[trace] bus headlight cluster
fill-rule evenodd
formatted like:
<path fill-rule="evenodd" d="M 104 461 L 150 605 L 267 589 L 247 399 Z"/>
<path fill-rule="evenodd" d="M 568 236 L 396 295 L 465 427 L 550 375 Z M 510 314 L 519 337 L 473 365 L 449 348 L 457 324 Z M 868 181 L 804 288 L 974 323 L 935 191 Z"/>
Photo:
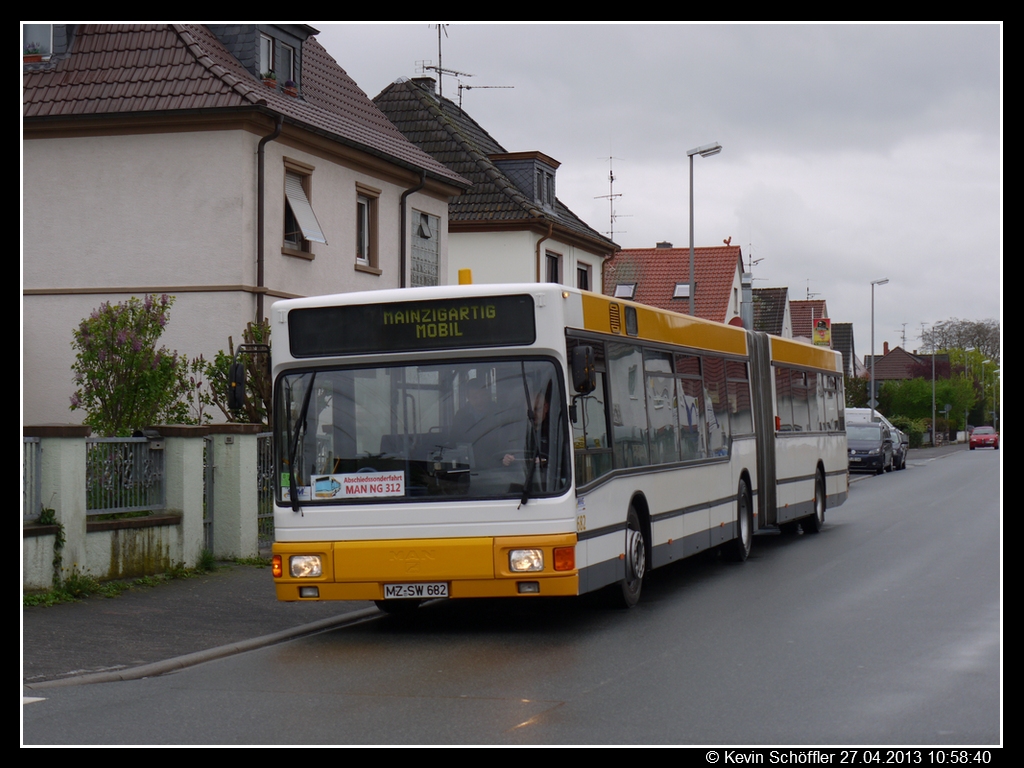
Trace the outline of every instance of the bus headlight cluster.
<path fill-rule="evenodd" d="M 293 578 L 315 578 L 322 576 L 322 564 L 321 557 L 317 555 L 295 555 L 290 557 L 290 573 Z"/>
<path fill-rule="evenodd" d="M 544 567 L 543 551 L 540 549 L 516 549 L 509 552 L 509 567 L 512 572 L 535 572 L 542 571 Z"/>

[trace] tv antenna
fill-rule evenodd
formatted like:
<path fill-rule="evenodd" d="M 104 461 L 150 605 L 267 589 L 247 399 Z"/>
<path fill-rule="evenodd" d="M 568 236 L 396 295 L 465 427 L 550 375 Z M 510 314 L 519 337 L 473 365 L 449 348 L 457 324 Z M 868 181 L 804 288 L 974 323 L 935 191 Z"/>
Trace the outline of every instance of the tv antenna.
<path fill-rule="evenodd" d="M 419 68 L 421 72 L 432 71 L 437 74 L 438 88 L 439 97 L 443 97 L 443 75 L 458 77 L 472 77 L 472 74 L 444 68 L 442 58 L 442 32 L 444 33 L 444 37 L 448 37 L 447 28 L 448 24 L 437 24 L 438 42 L 438 63 L 436 66 L 429 62 L 425 61 L 418 62 Z"/>
<path fill-rule="evenodd" d="M 609 162 L 609 172 L 608 176 L 609 182 L 609 194 L 595 197 L 594 199 L 608 199 L 609 203 L 609 229 L 606 233 L 610 239 L 614 240 L 615 234 L 615 221 L 620 217 L 631 217 L 631 215 L 621 215 L 616 213 L 614 207 L 615 198 L 621 197 L 623 193 L 614 193 L 614 181 L 616 180 L 613 170 L 613 159 L 621 159 L 610 156 L 606 158 Z M 623 229 L 620 234 L 626 233 Z"/>
<path fill-rule="evenodd" d="M 461 114 L 462 110 L 462 94 L 464 90 L 470 90 L 475 88 L 480 89 L 480 88 L 489 89 L 512 89 L 516 86 L 490 85 L 481 85 L 475 86 L 465 85 L 460 81 L 458 85 L 458 107 Z"/>

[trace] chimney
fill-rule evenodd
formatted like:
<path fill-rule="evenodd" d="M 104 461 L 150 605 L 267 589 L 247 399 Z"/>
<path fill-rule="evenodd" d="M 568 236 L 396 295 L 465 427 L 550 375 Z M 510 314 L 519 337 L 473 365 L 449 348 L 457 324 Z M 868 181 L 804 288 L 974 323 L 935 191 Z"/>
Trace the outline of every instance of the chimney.
<path fill-rule="evenodd" d="M 887 356 L 889 353 L 889 345 L 887 341 L 886 341 L 884 342 L 883 343 L 883 356 Z"/>
<path fill-rule="evenodd" d="M 673 243 L 665 241 L 660 242 L 656 243 L 656 249 L 669 249 L 673 248 Z"/>
<path fill-rule="evenodd" d="M 436 81 L 434 78 L 426 76 L 421 76 L 412 78 L 412 82 L 418 86 L 432 94 L 436 94 Z"/>

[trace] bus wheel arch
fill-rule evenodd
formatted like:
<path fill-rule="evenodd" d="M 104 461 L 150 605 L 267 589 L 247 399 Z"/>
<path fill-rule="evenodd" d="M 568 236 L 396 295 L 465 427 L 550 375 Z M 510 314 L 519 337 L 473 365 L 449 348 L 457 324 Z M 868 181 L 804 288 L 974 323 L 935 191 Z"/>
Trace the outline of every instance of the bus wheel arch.
<path fill-rule="evenodd" d="M 827 502 L 824 475 L 824 470 L 821 464 L 819 463 L 816 470 L 815 477 L 815 485 L 812 514 L 801 521 L 801 525 L 805 534 L 810 533 L 814 534 L 819 533 L 824 524 L 825 512 Z"/>

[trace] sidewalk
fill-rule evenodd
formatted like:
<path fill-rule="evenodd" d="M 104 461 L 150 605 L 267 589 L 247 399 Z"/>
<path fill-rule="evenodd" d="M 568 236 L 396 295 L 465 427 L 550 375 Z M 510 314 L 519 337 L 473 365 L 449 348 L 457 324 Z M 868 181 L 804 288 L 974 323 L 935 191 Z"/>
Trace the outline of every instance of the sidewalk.
<path fill-rule="evenodd" d="M 224 564 L 215 572 L 148 587 L 135 587 L 112 599 L 94 595 L 75 603 L 23 608 L 23 683 L 30 687 L 49 680 L 65 684 L 106 679 L 122 679 L 132 669 L 168 661 L 163 667 L 175 668 L 239 651 L 231 646 L 258 647 L 289 637 L 377 614 L 372 603 L 325 602 L 285 603 L 276 600 L 270 568 Z M 191 654 L 202 654 L 182 663 L 181 657 Z M 149 675 L 167 670 L 151 669 Z"/>

